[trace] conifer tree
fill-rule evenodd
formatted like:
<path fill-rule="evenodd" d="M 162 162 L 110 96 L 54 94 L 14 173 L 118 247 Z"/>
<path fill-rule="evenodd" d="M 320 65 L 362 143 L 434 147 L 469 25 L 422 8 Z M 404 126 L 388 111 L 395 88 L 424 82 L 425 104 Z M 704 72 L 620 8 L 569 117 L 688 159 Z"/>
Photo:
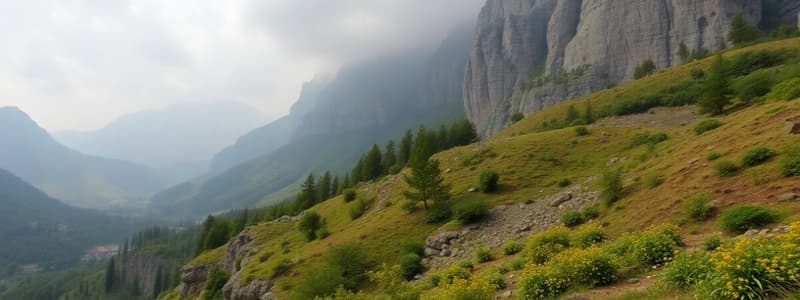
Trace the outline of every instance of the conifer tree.
<path fill-rule="evenodd" d="M 323 176 L 321 176 L 318 182 L 318 186 L 317 190 L 318 194 L 318 202 L 325 201 L 331 197 L 331 176 L 329 171 L 326 171 Z"/>
<path fill-rule="evenodd" d="M 401 167 L 405 167 L 409 162 L 411 158 L 412 153 L 413 137 L 412 130 L 408 129 L 401 140 L 398 148 L 398 152 L 397 159 L 398 163 Z"/>
<path fill-rule="evenodd" d="M 726 62 L 720 53 L 712 64 L 704 82 L 704 92 L 702 96 L 698 101 L 698 105 L 702 113 L 709 113 L 713 115 L 721 114 L 724 110 L 724 108 L 728 103 L 729 105 L 730 85 L 727 72 Z"/>
<path fill-rule="evenodd" d="M 376 179 L 380 177 L 382 173 L 382 155 L 379 147 L 375 143 L 365 157 L 364 162 L 362 168 L 362 179 L 366 181 Z"/>
<path fill-rule="evenodd" d="M 393 140 L 389 140 L 386 145 L 383 160 L 383 174 L 389 174 L 392 168 L 397 164 L 397 160 L 395 152 L 395 144 Z"/>
<path fill-rule="evenodd" d="M 585 109 L 584 117 L 586 124 L 591 124 L 595 122 L 595 118 L 592 107 L 591 102 L 587 101 Z"/>
<path fill-rule="evenodd" d="M 116 279 L 115 260 L 113 256 L 109 261 L 107 267 L 105 275 L 105 281 L 104 285 L 106 294 L 107 293 L 111 293 L 113 290 L 116 284 Z"/>
<path fill-rule="evenodd" d="M 431 144 L 433 152 L 434 153 L 442 151 L 451 147 L 449 139 L 448 131 L 445 125 L 441 125 L 439 129 L 435 134 L 433 138 L 433 143 Z"/>
<path fill-rule="evenodd" d="M 570 105 L 567 112 L 565 117 L 567 124 L 570 124 L 580 118 L 580 114 L 577 110 L 574 105 Z"/>
<path fill-rule="evenodd" d="M 404 196 L 408 199 L 414 201 L 422 201 L 426 210 L 428 207 L 428 200 L 438 203 L 450 199 L 450 186 L 445 184 L 439 168 L 439 162 L 436 160 L 426 160 L 424 161 L 417 161 L 411 166 L 412 171 L 411 176 L 405 176 L 405 181 L 413 190 L 404 191 Z"/>
<path fill-rule="evenodd" d="M 332 196 L 337 196 L 341 194 L 342 190 L 340 179 L 338 176 L 334 176 L 333 180 L 331 184 Z"/>
<path fill-rule="evenodd" d="M 350 176 L 350 184 L 353 185 L 366 180 L 366 179 L 362 177 L 364 166 L 364 162 L 366 158 L 366 155 L 362 155 L 361 157 L 351 171 Z"/>
<path fill-rule="evenodd" d="M 208 235 L 215 221 L 215 217 L 208 215 L 206 219 L 203 223 L 201 227 L 201 233 L 198 239 L 195 250 L 195 257 L 201 253 L 205 250 L 205 246 Z"/>
<path fill-rule="evenodd" d="M 731 28 L 728 35 L 728 39 L 736 46 L 740 46 L 745 43 L 753 41 L 757 39 L 759 34 L 758 29 L 754 26 L 748 23 L 745 19 L 743 13 L 739 12 L 734 18 L 731 24 Z"/>
<path fill-rule="evenodd" d="M 430 139 L 426 130 L 424 126 L 420 126 L 418 130 L 413 149 L 410 159 L 409 163 L 413 169 L 417 164 L 424 165 L 433 153 L 430 144 Z"/>
<path fill-rule="evenodd" d="M 687 45 L 682 41 L 679 45 L 678 55 L 681 59 L 683 63 L 684 63 L 688 62 L 691 57 L 691 53 L 689 50 Z"/>
<path fill-rule="evenodd" d="M 318 192 L 313 173 L 310 173 L 301 187 L 301 191 L 299 199 L 300 201 L 300 209 L 305 209 L 310 207 L 317 203 Z"/>

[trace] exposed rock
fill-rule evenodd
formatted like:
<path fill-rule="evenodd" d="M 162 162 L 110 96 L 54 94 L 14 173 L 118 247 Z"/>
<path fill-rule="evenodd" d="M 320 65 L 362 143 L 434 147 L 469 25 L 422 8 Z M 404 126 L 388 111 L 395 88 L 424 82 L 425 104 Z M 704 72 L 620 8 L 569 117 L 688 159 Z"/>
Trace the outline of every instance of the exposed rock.
<path fill-rule="evenodd" d="M 778 197 L 778 201 L 782 201 L 781 202 L 785 201 L 789 201 L 796 200 L 800 199 L 800 194 L 794 193 L 787 193 L 779 196 Z"/>
<path fill-rule="evenodd" d="M 636 284 L 640 282 L 641 281 L 637 278 L 631 278 L 626 281 L 629 284 Z"/>
<path fill-rule="evenodd" d="M 181 297 L 187 297 L 192 294 L 199 293 L 205 286 L 206 280 L 211 270 L 218 266 L 215 264 L 203 264 L 201 265 L 187 265 L 183 267 L 181 274 L 181 282 L 179 286 Z"/>
<path fill-rule="evenodd" d="M 566 202 L 572 199 L 572 195 L 573 196 L 571 192 L 568 192 L 560 196 L 553 200 L 550 204 L 550 206 L 557 207 Z"/>
<path fill-rule="evenodd" d="M 253 280 L 246 283 L 243 282 L 237 278 L 230 279 L 222 289 L 223 298 L 229 300 L 273 300 L 275 297 L 272 291 L 272 283 L 262 280 Z"/>
<path fill-rule="evenodd" d="M 155 278 L 160 268 L 163 268 L 165 263 L 160 258 L 136 252 L 136 253 L 126 259 L 125 276 L 125 282 L 131 285 L 135 283 L 143 294 L 148 295 L 152 294 L 155 282 Z"/>
<path fill-rule="evenodd" d="M 470 188 L 466 191 L 472 193 L 473 193 L 477 191 L 477 189 L 473 187 Z"/>
<path fill-rule="evenodd" d="M 792 122 L 788 123 L 785 130 L 787 134 L 800 134 L 800 122 Z"/>

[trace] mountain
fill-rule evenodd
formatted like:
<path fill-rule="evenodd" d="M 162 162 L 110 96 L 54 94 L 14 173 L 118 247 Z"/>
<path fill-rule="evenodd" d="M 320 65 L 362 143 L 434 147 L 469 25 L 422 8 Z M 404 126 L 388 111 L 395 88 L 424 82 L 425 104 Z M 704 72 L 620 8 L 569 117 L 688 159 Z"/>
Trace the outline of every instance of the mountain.
<path fill-rule="evenodd" d="M 34 264 L 45 270 L 61 268 L 75 263 L 91 246 L 118 242 L 119 238 L 133 232 L 134 222 L 120 218 L 112 217 L 93 211 L 71 207 L 51 197 L 7 171 L 0 168 L 0 236 L 4 246 L 0 248 L 0 279 L 8 275 L 19 272 L 19 266 Z"/>
<path fill-rule="evenodd" d="M 501 129 L 508 124 L 509 117 L 516 112 L 531 113 L 558 102 L 586 94 L 633 79 L 636 68 L 647 60 L 652 60 L 659 69 L 682 64 L 678 51 L 682 43 L 691 51 L 715 51 L 731 45 L 727 38 L 731 22 L 736 14 L 741 13 L 750 24 L 758 24 L 764 18 L 776 18 L 796 24 L 799 0 L 763 1 L 715 0 L 686 1 L 640 0 L 488 0 L 480 14 L 463 85 L 466 114 L 482 135 L 487 136 Z"/>
<path fill-rule="evenodd" d="M 289 115 L 245 135 L 234 145 L 220 152 L 212 163 L 212 170 L 218 173 L 202 181 L 182 183 L 155 195 L 151 200 L 154 211 L 176 214 L 202 215 L 210 212 L 263 204 L 271 204 L 285 199 L 278 196 L 264 198 L 279 191 L 291 191 L 299 179 L 311 172 L 323 172 L 327 170 L 343 175 L 365 150 L 375 143 L 382 143 L 392 138 L 399 138 L 405 130 L 423 124 L 436 125 L 463 118 L 463 106 L 460 86 L 464 73 L 463 68 L 468 54 L 473 23 L 466 22 L 454 28 L 439 48 L 423 53 L 416 53 L 365 60 L 344 66 L 333 78 L 318 77 L 304 85 L 300 97 Z"/>
<path fill-rule="evenodd" d="M 58 143 L 26 114 L 16 107 L 1 107 L 0 112 L 0 139 L 4 146 L 0 148 L 0 167 L 14 173 L 54 197 L 61 199 L 70 205 L 103 209 L 142 206 L 149 195 L 163 186 L 163 182 L 153 170 L 143 166 L 123 161 L 86 155 L 68 148 Z"/>
<path fill-rule="evenodd" d="M 171 105 L 161 109 L 146 110 L 125 115 L 99 130 L 82 132 L 78 131 L 65 131 L 53 133 L 56 139 L 67 146 L 87 154 L 129 161 L 155 168 L 174 180 L 182 180 L 203 174 L 208 168 L 207 164 L 214 154 L 234 142 L 236 138 L 267 120 L 254 108 L 232 102 L 186 102 Z"/>

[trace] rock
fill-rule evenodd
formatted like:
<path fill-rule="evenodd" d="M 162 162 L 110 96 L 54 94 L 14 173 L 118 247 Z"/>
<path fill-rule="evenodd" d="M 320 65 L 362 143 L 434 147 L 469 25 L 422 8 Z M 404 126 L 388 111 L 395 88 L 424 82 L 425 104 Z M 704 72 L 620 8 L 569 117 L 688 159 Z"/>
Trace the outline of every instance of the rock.
<path fill-rule="evenodd" d="M 207 277 L 210 271 L 218 265 L 213 264 L 205 264 L 201 265 L 187 265 L 183 267 L 181 274 L 180 293 L 183 298 L 193 294 L 198 293 L 204 288 Z"/>
<path fill-rule="evenodd" d="M 796 134 L 800 134 L 800 122 L 791 122 L 789 123 L 788 123 L 785 130 L 786 134 L 792 134 L 792 135 Z"/>
<path fill-rule="evenodd" d="M 771 232 L 776 234 L 785 233 L 789 231 L 790 227 L 791 226 L 785 225 L 781 226 L 780 226 L 773 228 Z"/>
<path fill-rule="evenodd" d="M 441 251 L 436 249 L 428 247 L 425 247 L 424 250 L 424 255 L 427 257 L 432 256 L 439 255 L 440 252 Z"/>
<path fill-rule="evenodd" d="M 499 295 L 500 300 L 501 299 L 505 299 L 513 297 L 512 296 L 512 292 L 511 290 L 507 290 L 503 292 Z"/>
<path fill-rule="evenodd" d="M 701 160 L 699 158 L 695 158 L 691 160 L 688 163 L 688 164 L 693 165 L 699 161 Z"/>
<path fill-rule="evenodd" d="M 800 199 L 800 195 L 795 193 L 788 193 L 778 196 L 778 201 L 784 202 L 785 201 L 789 201 L 796 200 Z"/>
<path fill-rule="evenodd" d="M 447 174 L 451 172 L 452 170 L 453 169 L 449 168 L 445 170 L 444 173 L 445 174 Z"/>
<path fill-rule="evenodd" d="M 758 235 L 760 231 L 756 229 L 749 229 L 751 230 L 747 230 L 743 235 L 750 238 L 754 237 Z"/>
<path fill-rule="evenodd" d="M 550 206 L 557 207 L 573 198 L 572 197 L 571 191 L 560 196 L 554 200 L 550 203 Z"/>
<path fill-rule="evenodd" d="M 636 284 L 640 282 L 641 281 L 637 278 L 631 278 L 626 281 L 629 284 Z"/>
<path fill-rule="evenodd" d="M 444 249 L 439 253 L 439 255 L 444 257 L 448 257 L 453 253 L 449 250 L 451 249 Z"/>
<path fill-rule="evenodd" d="M 472 193 L 473 193 L 477 191 L 477 189 L 473 187 L 470 188 L 466 191 Z"/>
<path fill-rule="evenodd" d="M 236 279 L 234 280 L 229 280 L 223 288 L 222 290 L 223 298 L 231 300 L 270 300 L 275 299 L 275 297 L 271 290 L 272 288 L 272 283 L 264 280 L 252 280 L 248 282 L 244 282 L 241 280 Z"/>

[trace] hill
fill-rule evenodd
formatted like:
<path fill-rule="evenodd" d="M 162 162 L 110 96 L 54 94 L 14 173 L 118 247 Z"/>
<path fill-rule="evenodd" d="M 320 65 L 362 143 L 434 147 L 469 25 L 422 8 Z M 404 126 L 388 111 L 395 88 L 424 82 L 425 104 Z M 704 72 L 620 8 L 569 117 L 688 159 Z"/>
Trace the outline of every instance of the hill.
<path fill-rule="evenodd" d="M 5 146 L 0 149 L 0 167 L 12 172 L 51 195 L 75 206 L 107 209 L 112 208 L 143 206 L 148 195 L 161 187 L 164 183 L 151 169 L 128 162 L 86 155 L 65 147 L 57 142 L 23 112 L 13 107 L 2 107 L 0 111 L 0 138 Z"/>
<path fill-rule="evenodd" d="M 530 115 L 483 142 L 435 154 L 446 183 L 452 186 L 452 206 L 485 202 L 487 216 L 474 223 L 453 221 L 429 224 L 423 221 L 433 209 L 425 211 L 420 203 L 410 213 L 403 192 L 409 188 L 401 177 L 409 171 L 357 186 L 357 201 L 347 202 L 340 195 L 307 210 L 321 215 L 327 233 L 322 239 L 308 241 L 298 229 L 297 219 L 286 218 L 251 226 L 224 246 L 203 253 L 186 266 L 180 287 L 161 297 L 165 299 L 195 299 L 207 284 L 201 275 L 218 266 L 232 277 L 220 292 L 233 299 L 298 298 L 333 293 L 339 283 L 354 284 L 361 292 L 351 298 L 414 292 L 426 299 L 460 299 L 458 292 L 479 299 L 525 295 L 530 298 L 537 291 L 553 296 L 577 293 L 592 299 L 675 298 L 674 290 L 660 291 L 653 278 L 670 278 L 659 270 L 679 268 L 667 262 L 673 257 L 684 259 L 683 252 L 706 255 L 702 259 L 727 255 L 743 259 L 738 251 L 724 246 L 735 244 L 748 249 L 770 249 L 770 243 L 788 243 L 783 249 L 793 249 L 790 235 L 797 231 L 774 226 L 798 221 L 800 210 L 797 179 L 782 171 L 787 162 L 800 160 L 798 127 L 800 100 L 781 100 L 778 92 L 796 78 L 800 39 L 788 39 L 725 52 L 736 96 L 747 90 L 738 88 L 758 75 L 768 77 L 769 87 L 755 102 L 745 102 L 741 95 L 726 109 L 727 114 L 714 117 L 719 126 L 708 126 L 693 104 L 696 94 L 683 101 L 665 101 L 688 90 L 686 83 L 702 84 L 714 57 L 658 72 L 645 78 L 559 104 Z M 750 239 L 720 222 L 731 208 L 746 204 L 765 208 L 780 216 L 768 223 L 748 226 L 767 232 L 791 232 Z M 408 283 L 380 264 L 408 266 L 406 241 L 416 243 L 428 271 Z M 497 193 L 474 193 L 480 173 L 486 169 L 498 172 L 501 184 Z M 596 277 L 589 271 L 575 273 L 582 276 L 562 277 L 575 262 L 583 262 L 609 272 L 607 277 Z M 567 126 L 572 110 L 585 118 L 588 104 L 594 109 L 597 121 L 585 126 Z M 581 251 L 573 238 L 587 232 L 599 232 L 598 245 Z M 717 251 L 701 252 L 701 240 L 720 231 L 723 247 Z M 556 226 L 568 220 L 566 212 L 591 221 L 589 226 L 569 229 Z M 687 215 L 687 207 L 700 196 L 707 210 L 698 221 Z M 762 146 L 774 154 L 761 159 L 742 158 Z M 372 281 L 337 269 L 381 271 L 371 275 Z M 518 250 L 503 254 L 504 249 L 512 242 L 519 243 Z M 736 273 L 727 269 L 715 269 L 714 277 Z M 708 295 L 701 289 L 695 290 L 691 288 L 678 293 Z M 619 189 L 609 189 L 612 178 L 619 178 Z M 361 215 L 352 213 L 362 202 L 366 207 Z M 664 253 L 649 256 L 652 249 L 666 249 Z M 721 162 L 738 168 L 727 173 Z M 796 286 L 789 284 L 783 287 L 796 294 Z M 612 192 L 619 199 L 605 200 Z M 668 223 L 674 227 L 648 227 Z M 341 263 L 342 256 L 354 264 Z M 754 57 L 785 58 L 760 60 Z M 604 269 L 608 260 L 614 268 Z M 339 300 L 348 293 L 338 292 Z"/>

